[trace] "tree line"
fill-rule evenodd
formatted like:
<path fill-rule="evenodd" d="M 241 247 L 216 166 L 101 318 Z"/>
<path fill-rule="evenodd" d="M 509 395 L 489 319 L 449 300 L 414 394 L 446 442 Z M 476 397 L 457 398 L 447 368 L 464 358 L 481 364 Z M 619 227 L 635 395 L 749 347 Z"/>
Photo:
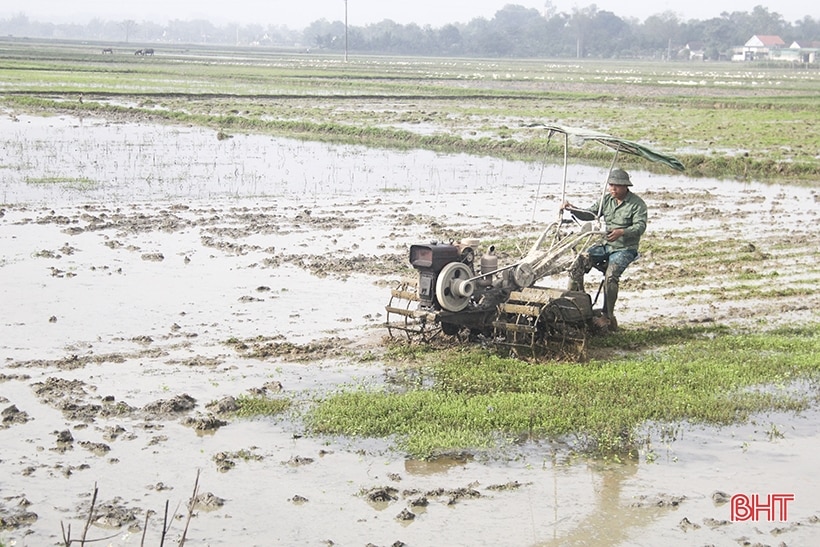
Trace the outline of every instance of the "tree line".
<path fill-rule="evenodd" d="M 718 60 L 729 56 L 733 47 L 741 46 L 753 35 L 779 35 L 788 45 L 795 41 L 820 41 L 820 20 L 807 15 L 795 22 L 786 22 L 782 15 L 758 5 L 749 12 L 724 12 L 715 18 L 683 21 L 672 11 L 651 15 L 643 21 L 633 18 L 623 18 L 610 11 L 600 10 L 594 5 L 559 13 L 548 0 L 544 12 L 514 4 L 506 5 L 490 19 L 479 17 L 465 23 L 454 23 L 435 28 L 429 25 L 401 24 L 388 20 L 362 26 L 320 18 L 301 30 L 294 30 L 282 25 L 215 25 L 205 20 L 175 20 L 162 25 L 149 22 L 92 20 L 85 24 L 57 24 L 32 21 L 23 14 L 0 20 L 0 35 L 37 38 L 193 44 L 246 45 L 356 52 L 368 54 L 423 55 L 527 58 L 656 58 L 686 59 L 693 49 L 702 51 L 706 60 Z"/>

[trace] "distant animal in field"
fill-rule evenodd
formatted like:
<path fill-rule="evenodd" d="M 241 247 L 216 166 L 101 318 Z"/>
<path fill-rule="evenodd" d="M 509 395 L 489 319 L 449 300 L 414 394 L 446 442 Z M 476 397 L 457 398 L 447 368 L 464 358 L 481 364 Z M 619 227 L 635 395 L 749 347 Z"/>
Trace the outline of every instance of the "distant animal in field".
<path fill-rule="evenodd" d="M 111 48 L 103 48 L 102 50 L 102 54 L 113 54 L 113 49 Z"/>
<path fill-rule="evenodd" d="M 143 49 L 139 49 L 134 52 L 134 55 L 138 56 L 142 56 L 145 54 L 145 50 Z"/>
<path fill-rule="evenodd" d="M 152 48 L 147 48 L 143 50 L 144 53 L 142 54 L 153 56 L 154 54 L 154 49 Z"/>

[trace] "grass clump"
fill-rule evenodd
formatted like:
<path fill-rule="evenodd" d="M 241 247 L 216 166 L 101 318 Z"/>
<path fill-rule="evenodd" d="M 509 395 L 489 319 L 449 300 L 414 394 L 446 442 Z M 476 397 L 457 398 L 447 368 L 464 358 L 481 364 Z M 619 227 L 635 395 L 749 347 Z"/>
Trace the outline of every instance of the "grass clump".
<path fill-rule="evenodd" d="M 47 177 L 41 177 L 37 178 L 33 177 L 28 177 L 25 179 L 26 183 L 36 185 L 48 185 L 52 184 L 57 185 L 63 185 L 70 188 L 80 190 L 87 190 L 99 186 L 97 182 L 91 179 L 85 178 L 78 178 L 58 176 L 49 176 Z"/>
<path fill-rule="evenodd" d="M 644 333 L 634 330 L 605 338 L 596 351 L 609 344 L 608 355 L 585 363 L 558 362 L 534 365 L 481 350 L 460 350 L 416 355 L 429 380 L 399 391 L 354 389 L 334 394 L 320 403 L 308 415 L 308 423 L 316 433 L 377 437 L 395 436 L 400 448 L 419 458 L 458 450 L 482 448 L 529 438 L 550 438 L 571 441 L 578 450 L 601 455 L 636 450 L 636 431 L 642 424 L 683 421 L 724 424 L 742 421 L 757 411 L 805 409 L 814 399 L 791 388 L 800 379 L 816 378 L 820 367 L 815 355 L 820 354 L 820 323 L 805 327 L 784 329 L 766 333 L 731 333 L 724 328 L 666 329 Z"/>
<path fill-rule="evenodd" d="M 244 418 L 260 416 L 271 416 L 279 414 L 291 407 L 291 401 L 287 399 L 250 396 L 239 396 L 236 401 L 238 408 L 236 415 Z"/>

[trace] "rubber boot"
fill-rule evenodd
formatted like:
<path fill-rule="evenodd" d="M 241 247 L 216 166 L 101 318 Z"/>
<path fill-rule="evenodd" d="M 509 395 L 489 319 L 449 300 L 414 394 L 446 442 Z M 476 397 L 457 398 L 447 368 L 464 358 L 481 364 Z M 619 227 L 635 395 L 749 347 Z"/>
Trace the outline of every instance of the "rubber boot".
<path fill-rule="evenodd" d="M 619 279 L 611 276 L 607 276 L 604 291 L 604 311 L 605 315 L 609 321 L 609 330 L 617 330 L 617 322 L 614 315 L 614 308 L 618 297 L 619 285 Z"/>

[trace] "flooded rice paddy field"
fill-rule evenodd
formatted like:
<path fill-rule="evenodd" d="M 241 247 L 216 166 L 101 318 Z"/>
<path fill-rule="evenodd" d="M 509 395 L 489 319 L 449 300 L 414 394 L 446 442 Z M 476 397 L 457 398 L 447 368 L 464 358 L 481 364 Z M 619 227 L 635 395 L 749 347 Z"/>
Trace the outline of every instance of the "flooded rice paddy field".
<path fill-rule="evenodd" d="M 140 545 L 160 543 L 166 502 L 173 517 L 166 539 L 177 543 L 185 528 L 186 506 L 199 472 L 199 504 L 185 534 L 189 545 L 506 545 L 809 544 L 820 529 L 815 456 L 820 440 L 816 409 L 799 415 L 767 414 L 747 423 L 718 429 L 681 424 L 672 439 L 650 432 L 639 462 L 612 463 L 574 457 L 561 442 L 533 441 L 487 453 L 416 462 L 391 449 L 390 440 L 316 438 L 306 432 L 297 415 L 314 399 L 342 385 L 379 386 L 385 384 L 383 311 L 392 281 L 407 273 L 406 252 L 412 242 L 478 236 L 484 245 L 520 237 L 522 252 L 541 226 L 556 219 L 561 167 L 422 151 L 396 152 L 249 135 L 220 139 L 208 129 L 61 117 L 4 116 L 0 119 L 0 302 L 0 407 L 4 416 L 0 432 L 0 542 L 34 546 L 60 543 L 69 524 L 73 540 L 81 536 L 96 485 L 98 517 L 86 536 L 113 545 Z M 772 296 L 767 288 L 817 286 L 817 190 L 799 187 L 657 175 L 633 170 L 636 191 L 650 206 L 649 251 L 625 273 L 618 321 L 631 325 L 686 325 L 703 322 L 748 326 L 817 321 L 818 293 Z M 651 253 L 653 240 L 751 254 L 752 281 L 735 281 L 718 260 L 707 277 L 695 275 L 691 265 Z M 212 402 L 251 393 L 280 393 L 298 402 L 287 418 L 220 421 Z M 794 493 L 786 522 L 731 522 L 729 505 L 721 493 Z M 604 171 L 580 166 L 571 171 L 572 201 L 593 201 Z M 230 342 L 260 337 L 269 342 L 267 355 L 249 359 Z M 749 298 L 719 298 L 715 295 L 759 291 Z"/>

